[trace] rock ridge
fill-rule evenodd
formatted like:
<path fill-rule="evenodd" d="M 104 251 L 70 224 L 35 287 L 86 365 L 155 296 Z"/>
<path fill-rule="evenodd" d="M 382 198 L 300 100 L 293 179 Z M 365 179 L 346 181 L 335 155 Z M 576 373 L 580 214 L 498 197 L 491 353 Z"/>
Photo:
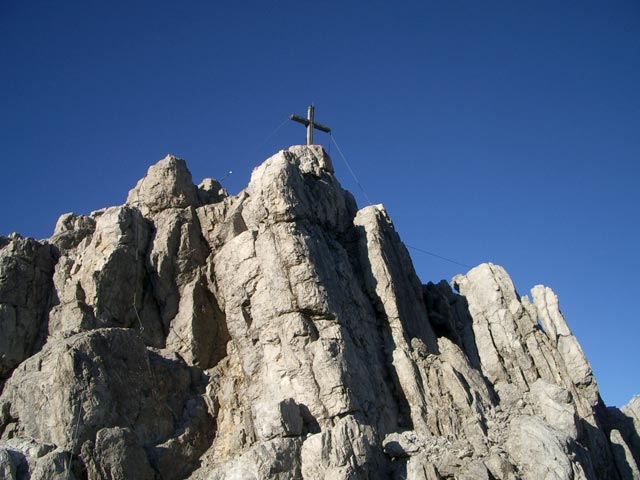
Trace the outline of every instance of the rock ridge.
<path fill-rule="evenodd" d="M 421 284 L 408 253 L 382 204 L 358 209 L 355 200 L 337 181 L 330 156 L 318 145 L 281 150 L 254 169 L 247 189 L 230 196 L 215 179 L 206 179 L 196 186 L 184 160 L 169 155 L 155 164 L 128 194 L 125 204 L 82 215 L 62 214 L 50 239 L 38 241 L 15 234 L 0 239 L 0 477 L 10 479 L 313 479 L 640 479 L 640 396 L 621 409 L 603 404 L 591 367 L 561 312 L 556 294 L 540 284 L 521 298 L 504 268 L 487 262 L 447 282 Z"/>

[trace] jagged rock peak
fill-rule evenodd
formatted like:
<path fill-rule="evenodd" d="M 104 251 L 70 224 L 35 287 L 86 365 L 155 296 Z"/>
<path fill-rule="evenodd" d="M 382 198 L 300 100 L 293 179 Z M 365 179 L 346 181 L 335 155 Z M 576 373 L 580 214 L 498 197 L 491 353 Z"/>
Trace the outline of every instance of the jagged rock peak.
<path fill-rule="evenodd" d="M 89 216 L 61 215 L 52 238 L 41 242 L 14 235 L 0 238 L 0 477 L 12 479 L 189 479 L 193 480 L 272 479 L 468 479 L 638 479 L 640 456 L 640 396 L 621 409 L 604 407 L 590 365 L 561 313 L 557 296 L 549 287 L 534 286 L 531 297 L 519 296 L 506 270 L 494 264 L 482 264 L 452 281 L 422 285 L 389 215 L 380 204 L 359 209 L 335 177 L 330 158 L 319 145 L 283 149 L 254 169 L 246 190 L 229 197 L 216 180 L 206 179 L 196 187 L 184 161 L 170 155 L 153 166 L 130 192 L 126 204 L 92 212 Z"/>
<path fill-rule="evenodd" d="M 293 146 L 286 150 L 281 150 L 253 170 L 246 192 L 249 196 L 249 201 L 245 207 L 243 216 L 249 228 L 256 228 L 261 223 L 300 221 L 307 221 L 334 230 L 343 231 L 350 228 L 356 209 L 355 201 L 349 193 L 343 190 L 333 174 L 333 166 L 330 158 L 320 145 Z"/>
<path fill-rule="evenodd" d="M 218 182 L 212 179 L 206 179 L 198 186 L 193 185 L 192 176 L 184 160 L 168 154 L 166 157 L 150 167 L 147 173 L 128 194 L 126 204 L 136 207 L 146 216 L 152 216 L 165 209 L 172 208 L 198 207 L 202 205 L 219 201 L 227 195 Z"/>

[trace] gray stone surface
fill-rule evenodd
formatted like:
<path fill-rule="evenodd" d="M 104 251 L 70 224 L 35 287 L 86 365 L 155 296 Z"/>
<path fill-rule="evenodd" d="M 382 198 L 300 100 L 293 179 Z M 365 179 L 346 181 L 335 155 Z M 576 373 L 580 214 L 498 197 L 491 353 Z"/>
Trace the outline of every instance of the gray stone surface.
<path fill-rule="evenodd" d="M 254 170 L 246 190 L 230 197 L 217 180 L 206 179 L 196 187 L 184 161 L 170 155 L 153 166 L 129 193 L 126 204 L 81 215 L 61 215 L 52 238 L 39 242 L 14 235 L 0 238 L 0 383 L 0 459 L 2 478 L 68 478 L 95 479 L 422 479 L 637 479 L 640 454 L 640 396 L 621 409 L 604 408 L 590 365 L 560 310 L 557 295 L 546 286 L 533 287 L 531 299 L 519 296 L 506 270 L 494 264 L 481 264 L 451 282 L 420 284 L 409 255 L 382 204 L 357 209 L 353 197 L 339 186 L 329 157 L 320 146 L 295 146 L 274 155 Z"/>
<path fill-rule="evenodd" d="M 112 428 L 104 428 L 98 431 L 93 444 L 89 442 L 86 446 L 83 445 L 85 451 L 83 456 L 86 462 L 89 477 L 110 480 L 125 480 L 131 478 L 142 480 L 154 480 L 156 475 L 149 462 L 144 449 L 139 443 L 136 434 L 128 428 L 114 427 Z"/>
<path fill-rule="evenodd" d="M 17 480 L 17 467 L 16 463 L 12 457 L 11 453 L 5 448 L 0 448 L 0 478 L 7 480 Z"/>
<path fill-rule="evenodd" d="M 566 446 L 558 437 L 555 431 L 539 417 L 522 415 L 514 418 L 509 427 L 506 445 L 508 454 L 517 464 L 525 478 L 536 478 L 554 480 L 569 480 L 574 478 L 572 464 Z"/>
<path fill-rule="evenodd" d="M 143 288 L 145 271 L 144 259 L 150 233 L 149 225 L 137 210 L 123 206 L 93 212 L 91 217 L 95 222 L 93 233 L 84 237 L 74 249 L 63 250 L 53 275 L 54 289 L 53 307 L 49 314 L 49 335 L 58 339 L 90 328 L 111 327 L 140 327 L 139 312 L 143 309 L 145 293 Z"/>
<path fill-rule="evenodd" d="M 70 453 L 60 449 L 56 449 L 39 459 L 35 465 L 35 467 L 30 473 L 30 480 L 80 480 L 81 477 L 78 471 L 78 466 L 74 463 Z"/>
<path fill-rule="evenodd" d="M 612 446 L 613 456 L 616 466 L 621 477 L 626 480 L 640 480 L 640 472 L 636 464 L 631 451 L 620 432 L 614 428 L 610 433 L 610 441 Z"/>
<path fill-rule="evenodd" d="M 52 275 L 55 262 L 55 253 L 50 246 L 29 238 L 23 238 L 18 235 L 1 238 L 0 246 L 0 380 L 7 378 L 18 364 L 34 353 L 42 342 L 52 290 Z"/>
<path fill-rule="evenodd" d="M 135 330 L 128 329 L 98 329 L 75 335 L 63 340 L 49 342 L 44 349 L 19 366 L 7 383 L 0 399 L 0 424 L 5 437 L 31 438 L 41 444 L 50 444 L 80 455 L 86 442 L 92 443 L 98 459 L 103 459 L 109 443 L 121 446 L 131 444 L 131 437 L 135 433 L 137 451 L 132 446 L 123 458 L 140 457 L 142 445 L 154 454 L 150 461 L 158 461 L 170 450 L 181 474 L 185 471 L 184 464 L 191 464 L 207 446 L 213 433 L 213 423 L 207 411 L 204 400 L 199 396 L 199 375 L 191 370 L 172 352 L 147 350 Z M 133 433 L 120 440 L 104 439 L 108 428 L 129 427 Z M 53 457 L 43 472 L 57 471 L 59 460 Z M 168 447 L 164 444 L 171 440 L 175 443 Z M 181 446 L 185 443 L 190 444 L 187 450 Z"/>
<path fill-rule="evenodd" d="M 565 436 L 571 438 L 577 438 L 579 426 L 575 407 L 572 402 L 570 393 L 565 389 L 557 385 L 551 384 L 539 379 L 531 385 L 530 391 L 528 395 L 528 401 L 533 405 L 536 412 L 545 422 L 549 426 L 555 429 L 560 436 Z"/>
<path fill-rule="evenodd" d="M 193 183 L 191 174 L 186 165 L 185 161 L 172 155 L 167 155 L 165 158 L 150 167 L 147 173 L 128 194 L 126 204 L 137 208 L 144 216 L 151 216 L 168 208 L 182 208 L 200 205 L 200 201 L 198 189 Z M 203 192 L 208 192 L 212 189 L 205 184 L 202 188 Z"/>

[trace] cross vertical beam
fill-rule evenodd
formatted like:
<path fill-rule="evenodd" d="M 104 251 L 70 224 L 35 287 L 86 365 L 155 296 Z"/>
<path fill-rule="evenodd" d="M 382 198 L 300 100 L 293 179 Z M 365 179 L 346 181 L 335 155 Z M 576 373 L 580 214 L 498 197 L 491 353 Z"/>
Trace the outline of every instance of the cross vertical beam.
<path fill-rule="evenodd" d="M 318 123 L 314 122 L 314 105 L 309 105 L 307 113 L 307 119 L 294 114 L 290 115 L 290 119 L 299 123 L 301 123 L 307 127 L 306 138 L 306 145 L 313 145 L 313 130 L 316 129 L 330 134 L 330 128 Z"/>
<path fill-rule="evenodd" d="M 307 118 L 309 122 L 307 125 L 307 132 L 306 139 L 307 145 L 312 145 L 313 143 L 314 116 L 314 109 L 313 105 L 312 105 L 308 107 Z"/>

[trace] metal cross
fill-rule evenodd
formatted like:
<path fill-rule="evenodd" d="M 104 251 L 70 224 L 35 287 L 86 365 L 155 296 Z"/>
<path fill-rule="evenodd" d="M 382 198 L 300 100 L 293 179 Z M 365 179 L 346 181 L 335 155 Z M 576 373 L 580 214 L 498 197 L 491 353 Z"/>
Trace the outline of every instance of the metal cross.
<path fill-rule="evenodd" d="M 294 121 L 304 124 L 307 128 L 307 132 L 306 145 L 313 145 L 313 130 L 314 128 L 327 133 L 330 133 L 330 128 L 320 124 L 314 122 L 314 106 L 310 105 L 308 108 L 307 118 L 300 117 L 292 113 L 289 118 Z"/>

